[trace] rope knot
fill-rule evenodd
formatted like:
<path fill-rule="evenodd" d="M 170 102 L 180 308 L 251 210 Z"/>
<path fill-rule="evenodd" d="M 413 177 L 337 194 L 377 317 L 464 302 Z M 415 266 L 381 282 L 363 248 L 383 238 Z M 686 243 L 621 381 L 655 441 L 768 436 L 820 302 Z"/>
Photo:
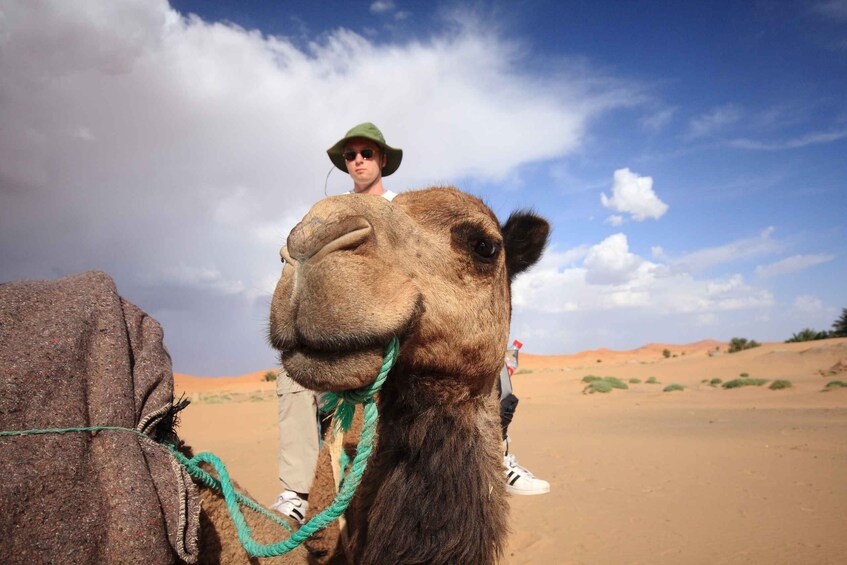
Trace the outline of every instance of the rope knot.
<path fill-rule="evenodd" d="M 381 369 L 372 383 L 361 388 L 337 392 L 328 392 L 323 394 L 321 398 L 321 409 L 325 412 L 333 412 L 333 416 L 336 432 L 340 431 L 345 432 L 350 429 L 356 405 L 360 404 L 364 405 L 374 402 L 374 396 L 381 388 L 384 383 L 391 368 L 396 360 L 399 350 L 399 339 L 394 335 L 387 345 Z"/>

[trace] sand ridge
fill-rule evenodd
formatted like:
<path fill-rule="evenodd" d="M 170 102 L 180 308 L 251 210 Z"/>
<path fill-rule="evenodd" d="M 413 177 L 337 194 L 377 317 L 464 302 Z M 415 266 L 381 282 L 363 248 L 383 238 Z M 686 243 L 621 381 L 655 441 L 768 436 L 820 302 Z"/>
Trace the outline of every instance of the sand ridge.
<path fill-rule="evenodd" d="M 517 460 L 551 484 L 551 494 L 529 497 L 511 496 L 511 530 L 505 563 L 609 564 L 842 563 L 847 550 L 843 516 L 847 510 L 847 388 L 823 392 L 828 381 L 847 381 L 847 338 L 788 344 L 770 343 L 738 353 L 725 354 L 726 344 L 708 340 L 686 345 L 652 344 L 630 351 L 594 350 L 573 355 L 543 356 L 522 353 L 513 384 L 520 401 L 510 433 Z M 180 433 L 196 450 L 210 450 L 221 456 L 235 478 L 261 502 L 269 504 L 281 488 L 276 477 L 277 428 L 274 383 L 263 381 L 267 369 L 239 377 L 205 378 L 175 375 L 177 394 L 197 399 L 183 413 Z M 711 379 L 732 380 L 744 373 L 753 378 L 790 380 L 791 388 L 771 391 L 767 385 L 728 389 L 708 384 Z M 584 394 L 583 376 L 616 376 L 630 388 L 605 394 Z M 668 384 L 684 385 L 684 391 L 662 392 Z M 652 376 L 659 384 L 645 383 Z"/>

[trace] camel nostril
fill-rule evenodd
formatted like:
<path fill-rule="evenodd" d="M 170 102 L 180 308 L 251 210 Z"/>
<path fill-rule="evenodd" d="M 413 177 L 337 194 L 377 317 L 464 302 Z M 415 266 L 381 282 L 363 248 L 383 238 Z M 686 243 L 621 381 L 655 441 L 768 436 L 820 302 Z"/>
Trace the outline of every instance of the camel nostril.
<path fill-rule="evenodd" d="M 339 220 L 326 222 L 321 218 L 312 218 L 307 222 L 302 222 L 289 234 L 287 250 L 291 257 L 299 261 L 311 260 L 316 261 L 330 253 L 343 249 L 353 249 L 368 239 L 372 231 L 372 225 L 362 216 L 349 216 Z"/>

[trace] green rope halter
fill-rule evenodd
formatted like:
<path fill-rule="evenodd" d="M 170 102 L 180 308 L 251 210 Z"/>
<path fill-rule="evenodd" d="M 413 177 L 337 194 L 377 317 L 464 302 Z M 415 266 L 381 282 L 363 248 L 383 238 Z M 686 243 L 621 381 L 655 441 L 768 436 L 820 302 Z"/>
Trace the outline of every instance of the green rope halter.
<path fill-rule="evenodd" d="M 383 364 L 374 381 L 369 385 L 356 389 L 339 392 L 328 392 L 322 395 L 321 402 L 321 409 L 327 413 L 334 410 L 333 419 L 336 430 L 345 432 L 349 430 L 352 422 L 356 404 L 367 406 L 374 403 L 374 396 L 382 387 L 392 366 L 395 362 L 399 351 L 399 341 L 397 337 L 393 337 L 386 348 Z"/>
<path fill-rule="evenodd" d="M 225 465 L 217 456 L 208 452 L 200 453 L 189 459 L 173 446 L 167 446 L 179 462 L 184 465 L 193 478 L 207 487 L 219 490 L 223 496 L 243 547 L 252 557 L 274 557 L 286 554 L 314 533 L 337 519 L 346 511 L 365 470 L 373 448 L 378 411 L 373 396 L 381 387 L 396 360 L 399 350 L 399 339 L 393 336 L 386 348 L 382 366 L 372 385 L 341 393 L 328 393 L 324 395 L 325 402 L 331 402 L 341 429 L 348 430 L 356 403 L 364 404 L 364 423 L 355 458 L 351 469 L 345 478 L 332 505 L 311 519 L 289 538 L 275 544 L 261 544 L 256 542 L 240 508 L 240 504 L 269 518 L 291 531 L 291 527 L 279 516 L 269 511 L 253 500 L 235 491 Z M 11 431 L 0 431 L 0 437 L 80 432 L 119 431 L 130 432 L 148 439 L 147 435 L 135 429 L 112 426 L 95 426 L 91 427 L 58 428 Z M 198 466 L 204 462 L 212 466 L 218 475 L 217 479 Z"/>

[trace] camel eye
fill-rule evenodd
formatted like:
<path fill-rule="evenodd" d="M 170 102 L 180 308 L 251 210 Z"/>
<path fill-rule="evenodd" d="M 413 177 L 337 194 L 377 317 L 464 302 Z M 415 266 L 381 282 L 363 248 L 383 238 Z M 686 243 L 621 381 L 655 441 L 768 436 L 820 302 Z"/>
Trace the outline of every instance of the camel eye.
<path fill-rule="evenodd" d="M 493 261 L 496 257 L 500 249 L 500 245 L 489 240 L 485 239 L 479 239 L 474 245 L 474 253 L 481 259 L 488 262 Z"/>

